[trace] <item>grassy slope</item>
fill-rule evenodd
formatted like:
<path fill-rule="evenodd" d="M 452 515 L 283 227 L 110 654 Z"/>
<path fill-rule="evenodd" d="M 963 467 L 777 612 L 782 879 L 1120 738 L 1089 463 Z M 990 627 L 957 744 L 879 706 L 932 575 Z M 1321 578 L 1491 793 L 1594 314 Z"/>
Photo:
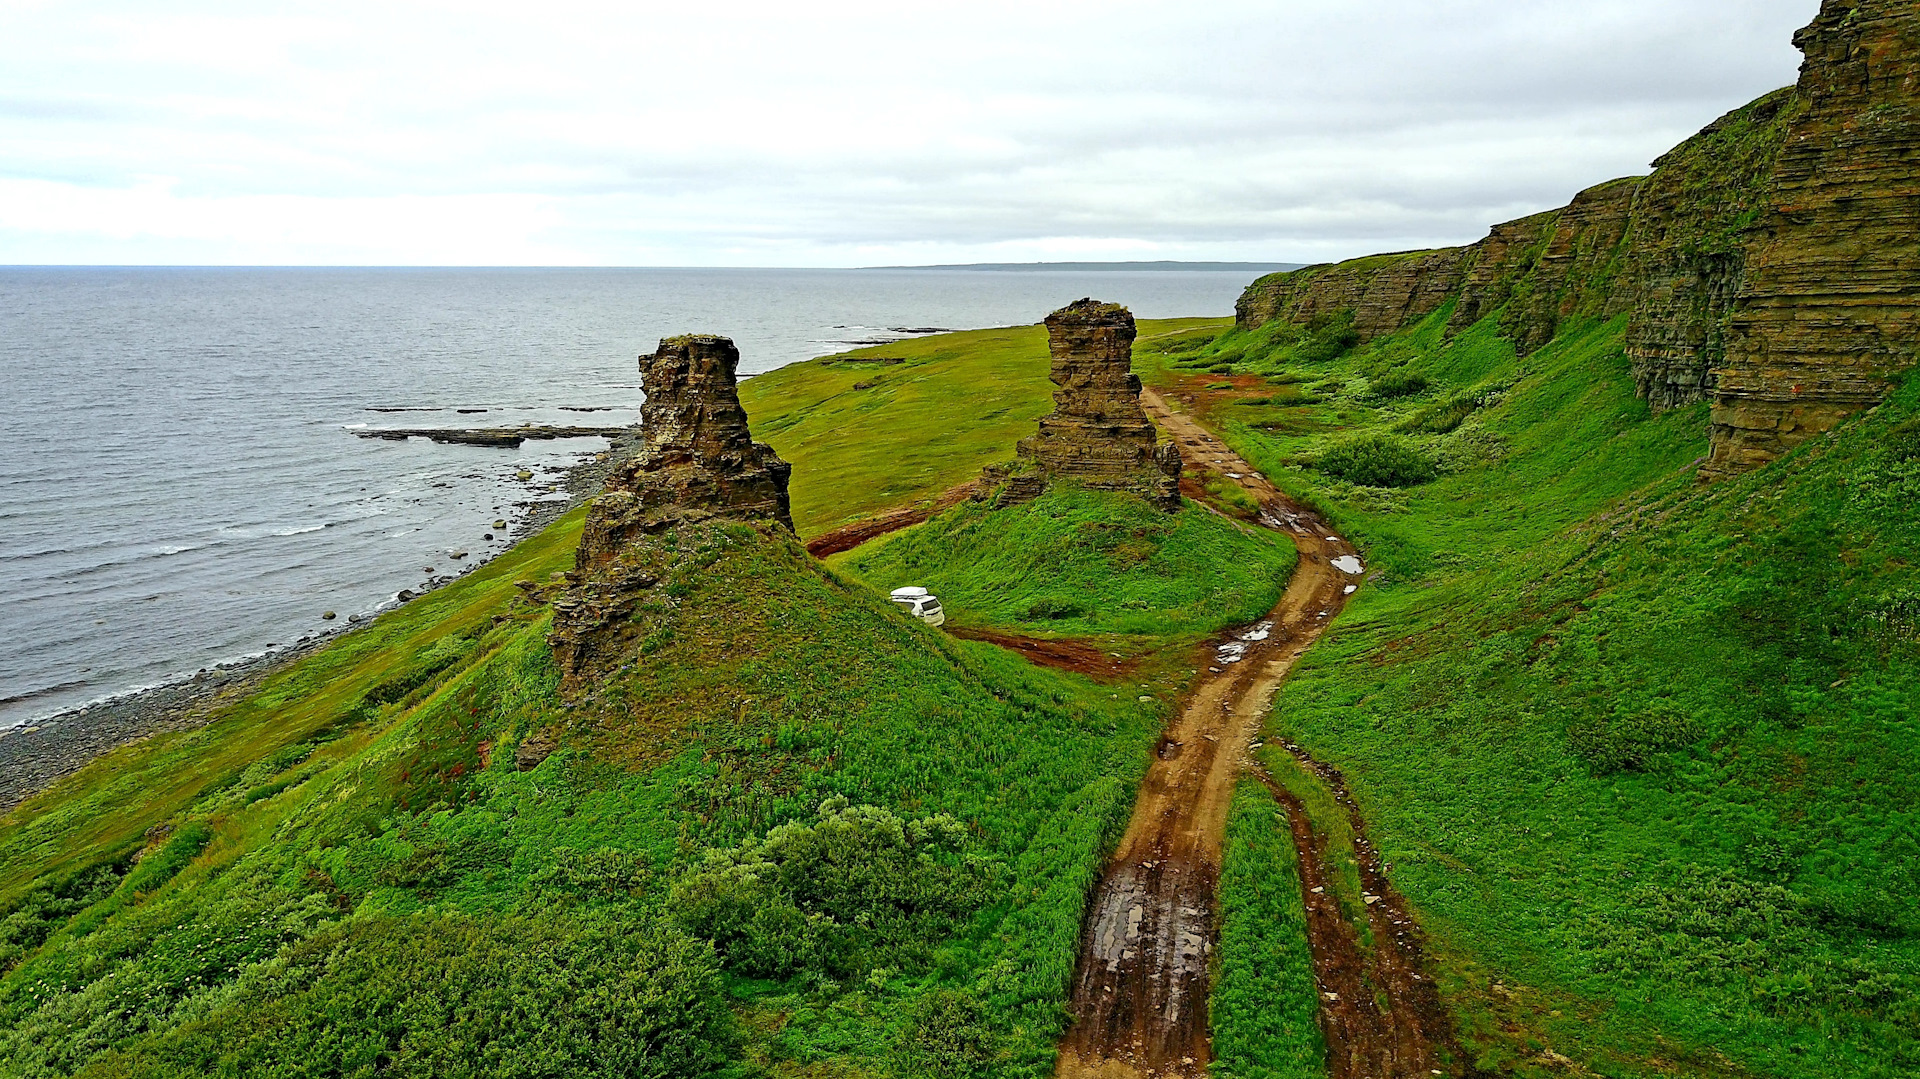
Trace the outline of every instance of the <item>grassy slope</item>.
<path fill-rule="evenodd" d="M 1190 639 L 1258 618 L 1274 606 L 1298 558 L 1291 544 L 1272 532 L 1233 522 L 1189 502 L 1181 513 L 1168 515 L 1131 496 L 1066 488 L 1019 506 L 994 511 L 979 503 L 966 503 L 926 524 L 847 553 L 837 564 L 882 590 L 910 583 L 930 587 L 955 623 L 1055 635 L 1111 635 L 1146 639 L 1145 644 L 1164 645 L 1166 638 Z"/>
<path fill-rule="evenodd" d="M 962 822 L 968 871 L 992 882 L 932 930 L 877 908 L 846 923 L 874 936 L 847 954 L 796 959 L 779 977 L 728 967 L 724 990 L 742 1024 L 744 1049 L 728 1049 L 724 1030 L 692 1048 L 777 1074 L 883 1074 L 899 1062 L 957 1055 L 999 1075 L 1048 1069 L 1087 887 L 1124 815 L 1162 714 L 1132 691 L 1035 669 L 996 648 L 959 643 L 905 620 L 875 595 L 822 573 L 791 543 L 741 529 L 708 531 L 669 552 L 649 657 L 584 713 L 557 708 L 543 606 L 518 589 L 570 563 L 578 513 L 457 583 L 385 616 L 294 665 L 199 732 L 156 738 L 105 758 L 0 822 L 0 1075 L 323 1071 L 358 1051 L 339 1039 L 357 1031 L 401 1072 L 447 1074 L 446 1043 L 392 1042 L 394 1016 L 470 1006 L 543 1015 L 498 1049 L 541 1075 L 593 1051 L 597 1020 L 558 1007 L 589 977 L 593 994 L 640 992 L 633 1015 L 671 999 L 701 1015 L 715 969 L 659 920 L 668 886 L 709 852 L 751 840 L 783 821 L 806 821 L 828 795 L 884 806 L 908 820 L 946 812 Z M 795 506 L 886 505 L 930 495 L 1011 449 L 995 422 L 1045 411 L 1044 359 L 1004 345 L 1018 330 L 970 336 L 1000 373 L 983 380 L 967 349 L 914 341 L 925 362 L 909 365 L 921 405 L 847 415 L 806 405 L 808 394 L 846 374 L 822 364 L 750 381 L 757 424 L 796 461 Z M 381 984 L 379 971 L 425 962 L 445 948 L 503 957 L 502 981 Z M 949 436 L 906 485 L 868 487 L 898 456 L 901 418 L 938 417 Z M 514 769 L 511 746 L 540 728 L 559 730 L 564 750 L 532 773 Z M 608 939 L 676 959 L 641 977 L 618 956 L 567 972 L 565 955 L 608 956 Z M 1235 526 L 1205 517 L 1197 534 L 1219 543 Z M 769 401 L 804 412 L 790 423 Z"/>
<path fill-rule="evenodd" d="M 795 467 L 792 497 L 796 527 L 804 539 L 879 511 L 924 499 L 976 477 L 982 466 L 1010 458 L 1014 442 L 1033 432 L 1035 419 L 1051 411 L 1046 336 L 1043 327 L 1029 326 L 949 334 L 865 348 L 786 367 L 743 382 L 740 393 L 757 438 L 770 444 Z M 1220 328 L 1226 319 L 1142 320 L 1142 337 L 1202 326 Z M 873 357 L 904 358 L 901 364 L 874 363 Z"/>
<path fill-rule="evenodd" d="M 1920 437 L 1900 434 L 1920 403 L 1912 386 L 1867 417 L 1763 471 L 1707 491 L 1694 486 L 1691 466 L 1705 447 L 1702 406 L 1653 418 L 1633 397 L 1617 323 L 1572 326 L 1552 345 L 1520 362 L 1484 323 L 1447 345 L 1437 333 L 1446 315 L 1358 354 L 1302 363 L 1296 334 L 1281 327 L 1143 359 L 1151 379 L 1191 397 L 1238 449 L 1288 488 L 1320 505 L 1367 550 L 1375 578 L 1281 692 L 1273 724 L 1344 770 L 1396 872 L 1436 939 L 1449 992 L 1486 1063 L 1523 1073 L 1556 1071 L 1545 1046 L 1603 1074 L 1903 1075 L 1920 1066 L 1920 905 L 1916 905 L 1916 794 L 1914 517 L 1900 508 L 1920 470 Z M 1363 432 L 1393 432 L 1444 470 L 1435 482 L 1396 491 L 1351 487 L 1306 466 Z M 1369 387 L 1396 370 L 1423 375 L 1430 389 L 1383 401 Z"/>

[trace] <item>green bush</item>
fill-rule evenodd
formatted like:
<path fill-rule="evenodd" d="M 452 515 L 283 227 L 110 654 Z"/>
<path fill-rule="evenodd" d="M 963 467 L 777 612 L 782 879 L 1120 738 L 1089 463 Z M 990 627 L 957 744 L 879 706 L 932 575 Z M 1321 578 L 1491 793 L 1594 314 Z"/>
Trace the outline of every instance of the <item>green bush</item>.
<path fill-rule="evenodd" d="M 1410 433 L 1447 434 L 1458 428 L 1480 405 L 1476 397 L 1469 395 L 1459 395 L 1444 401 L 1426 406 L 1402 422 L 1397 429 Z"/>
<path fill-rule="evenodd" d="M 771 829 L 763 840 L 709 853 L 704 865 L 675 884 L 669 902 L 675 921 L 688 932 L 713 941 L 729 968 L 748 976 L 782 978 L 814 970 L 844 978 L 881 966 L 925 967 L 933 946 L 984 900 L 992 871 L 989 864 L 959 855 L 967 836 L 963 824 L 943 815 L 908 822 L 877 806 L 853 806 L 836 796 L 823 804 L 816 822 L 794 822 Z"/>
<path fill-rule="evenodd" d="M 903 1075 L 963 1079 L 996 1074 L 992 1067 L 999 1055 L 999 1036 L 988 1022 L 985 1009 L 971 994 L 949 990 L 935 990 L 918 999 L 899 1046 L 898 1072 Z"/>
<path fill-rule="evenodd" d="M 1294 357 L 1302 362 L 1315 363 L 1331 361 L 1347 354 L 1360 342 L 1360 336 L 1353 324 L 1353 312 L 1348 309 L 1314 316 L 1309 322 L 1307 335 L 1294 350 Z"/>
<path fill-rule="evenodd" d="M 1402 440 L 1383 435 L 1372 435 L 1342 443 L 1320 455 L 1316 467 L 1323 473 L 1356 485 L 1379 487 L 1400 487 L 1416 485 L 1433 479 L 1436 474 L 1435 464 L 1416 448 Z"/>
<path fill-rule="evenodd" d="M 1599 718 L 1574 725 L 1568 732 L 1569 748 L 1600 774 L 1640 769 L 1653 755 L 1683 747 L 1697 739 L 1698 732 L 1690 716 L 1677 706 L 1666 702 L 1658 702 L 1652 707 L 1622 716 Z"/>
<path fill-rule="evenodd" d="M 1373 396 L 1381 398 L 1393 398 L 1417 394 L 1428 388 L 1429 382 L 1423 375 L 1405 368 L 1396 368 L 1371 381 L 1368 389 Z"/>
<path fill-rule="evenodd" d="M 1055 596 L 1043 596 L 1028 606 L 1019 616 L 1022 621 L 1034 622 L 1076 618 L 1086 613 L 1084 605 L 1072 600 Z"/>

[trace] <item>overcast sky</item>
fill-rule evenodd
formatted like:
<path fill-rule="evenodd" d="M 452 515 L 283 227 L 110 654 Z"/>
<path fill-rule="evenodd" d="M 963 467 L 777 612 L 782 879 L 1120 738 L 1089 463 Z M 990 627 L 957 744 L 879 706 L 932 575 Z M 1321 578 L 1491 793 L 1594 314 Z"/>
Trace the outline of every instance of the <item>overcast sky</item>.
<path fill-rule="evenodd" d="M 1819 0 L 1316 0 L 733 2 L 400 2 L 0 1 L 0 263 L 690 265 L 830 266 L 977 261 L 1164 258 L 1305 261 L 1475 240 L 1493 222 L 1561 204 L 1585 185 L 1645 171 L 1650 160 L 1722 113 L 1796 77 L 1791 34 L 1815 15 Z"/>

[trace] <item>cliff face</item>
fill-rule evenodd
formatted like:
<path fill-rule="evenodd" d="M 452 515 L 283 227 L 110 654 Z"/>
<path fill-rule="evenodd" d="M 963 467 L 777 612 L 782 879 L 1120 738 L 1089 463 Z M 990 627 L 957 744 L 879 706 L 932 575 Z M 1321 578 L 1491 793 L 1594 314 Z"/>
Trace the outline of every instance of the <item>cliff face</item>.
<path fill-rule="evenodd" d="M 1825 0 L 1820 15 L 1794 39 L 1805 55 L 1784 144 L 1774 163 L 1763 213 L 1747 248 L 1745 283 L 1736 298 L 1724 364 L 1715 370 L 1711 455 L 1701 474 L 1709 478 L 1758 466 L 1881 399 L 1893 375 L 1914 365 L 1920 337 L 1920 9 L 1909 0 Z"/>
<path fill-rule="evenodd" d="M 1920 360 L 1920 7 L 1907 0 L 1826 0 L 1817 19 L 1794 38 L 1806 57 L 1798 84 L 1731 112 L 1656 162 L 1651 177 L 1616 181 L 1584 191 L 1566 207 L 1495 226 L 1486 238 L 1465 248 L 1361 259 L 1261 278 L 1246 291 L 1237 310 L 1240 329 L 1350 307 L 1364 339 L 1406 328 L 1451 301 L 1450 335 L 1491 316 L 1523 356 L 1549 342 L 1567 317 L 1630 315 L 1625 344 L 1639 394 L 1657 411 L 1712 399 L 1711 455 L 1701 475 L 1710 478 L 1758 466 L 1883 397 L 1893 376 Z"/>
<path fill-rule="evenodd" d="M 1456 332 L 1505 307 L 1501 326 L 1524 354 L 1550 341 L 1561 319 L 1576 313 L 1617 313 L 1613 286 L 1623 266 L 1633 197 L 1641 181 L 1629 177 L 1584 191 L 1568 207 L 1496 225 L 1487 237 L 1471 246 L 1377 256 L 1265 276 L 1247 289 L 1236 306 L 1237 326 L 1249 330 L 1278 318 L 1303 324 L 1319 314 L 1350 308 L 1362 341 L 1407 328 L 1457 299 L 1448 332 Z"/>
<path fill-rule="evenodd" d="M 1640 190 L 1634 212 L 1633 240 L 1626 275 L 1632 289 L 1626 348 L 1639 394 L 1658 412 L 1705 399 L 1713 390 L 1712 370 L 1725 358 L 1727 325 L 1746 267 L 1745 233 L 1765 205 L 1769 175 L 1786 131 L 1785 116 L 1793 91 L 1783 88 L 1723 117 L 1654 163 L 1657 169 Z"/>
<path fill-rule="evenodd" d="M 563 691 L 577 691 L 629 654 L 629 639 L 638 632 L 630 618 L 637 602 L 657 583 L 644 541 L 678 526 L 716 519 L 769 523 L 793 531 L 787 490 L 791 467 L 764 444 L 753 442 L 738 397 L 735 375 L 739 353 L 729 338 L 692 334 L 661 340 L 656 353 L 639 357 L 639 367 L 646 398 L 641 411 L 642 450 L 609 477 L 604 492 L 592 501 L 566 590 L 555 599 L 551 644 L 563 676 Z"/>
<path fill-rule="evenodd" d="M 1157 432 L 1140 405 L 1141 382 L 1131 371 L 1131 347 L 1136 335 L 1135 320 L 1124 306 L 1083 299 L 1047 316 L 1056 412 L 1040 419 L 1038 433 L 1018 443 L 1018 456 L 1032 463 L 1036 473 L 1050 480 L 1063 476 L 1090 488 L 1136 492 L 1166 510 L 1179 508 L 1178 481 L 1183 461 L 1173 443 L 1159 444 Z"/>
<path fill-rule="evenodd" d="M 1236 304 L 1236 322 L 1242 329 L 1250 329 L 1279 318 L 1305 324 L 1317 314 L 1344 309 L 1355 311 L 1355 327 L 1364 342 L 1421 320 L 1444 305 L 1462 283 L 1469 248 L 1448 248 L 1431 251 L 1397 253 L 1267 275 L 1248 288 Z"/>

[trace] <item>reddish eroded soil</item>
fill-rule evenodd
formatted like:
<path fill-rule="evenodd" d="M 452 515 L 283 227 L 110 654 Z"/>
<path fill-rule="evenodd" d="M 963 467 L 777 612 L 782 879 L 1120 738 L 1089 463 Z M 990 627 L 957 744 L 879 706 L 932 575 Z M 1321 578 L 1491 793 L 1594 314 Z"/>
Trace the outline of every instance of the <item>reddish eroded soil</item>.
<path fill-rule="evenodd" d="M 851 550 L 875 538 L 920 523 L 980 493 L 981 488 L 978 482 L 968 482 L 949 489 L 931 502 L 893 509 L 874 517 L 861 520 L 823 534 L 807 542 L 806 547 L 809 554 L 820 559 Z"/>
<path fill-rule="evenodd" d="M 1356 552 L 1313 513 L 1293 503 L 1204 429 L 1148 391 L 1142 402 L 1161 429 L 1176 439 L 1187 462 L 1233 478 L 1263 506 L 1262 523 L 1290 535 L 1301 552 L 1299 565 L 1279 603 L 1266 620 L 1239 633 L 1195 685 L 1164 735 L 1159 752 L 1142 783 L 1129 825 L 1091 900 L 1073 990 L 1074 1022 L 1060 1048 L 1057 1076 L 1204 1076 L 1210 1055 L 1207 1015 L 1208 959 L 1215 933 L 1215 892 L 1228 809 L 1238 775 L 1251 761 L 1248 746 L 1259 734 L 1275 688 L 1344 603 L 1347 587 L 1359 581 L 1331 565 L 1333 560 Z"/>
<path fill-rule="evenodd" d="M 988 643 L 1017 652 L 1035 664 L 1078 673 L 1103 683 L 1129 679 L 1140 665 L 1139 657 L 1119 658 L 1091 642 L 1070 638 L 1038 638 L 950 624 L 944 628 L 949 636 Z"/>

